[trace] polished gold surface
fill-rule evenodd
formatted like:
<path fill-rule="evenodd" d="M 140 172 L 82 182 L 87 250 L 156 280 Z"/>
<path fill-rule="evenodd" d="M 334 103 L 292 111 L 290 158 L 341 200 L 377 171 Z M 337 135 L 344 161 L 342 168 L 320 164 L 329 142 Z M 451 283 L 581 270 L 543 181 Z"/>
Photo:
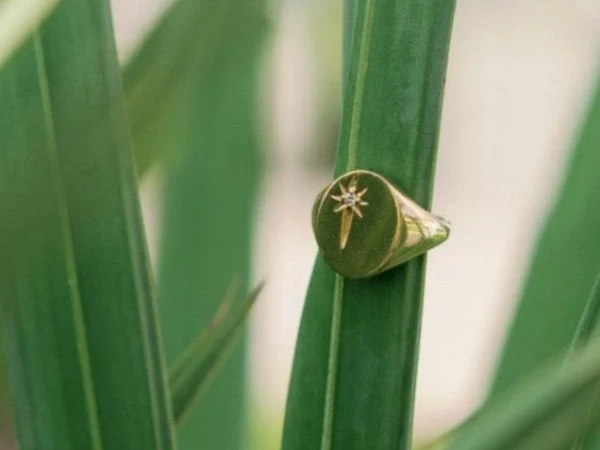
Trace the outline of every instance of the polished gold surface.
<path fill-rule="evenodd" d="M 356 170 L 343 175 L 328 186 L 317 197 L 313 213 L 313 227 L 318 245 L 325 259 L 335 271 L 349 278 L 363 278 L 373 276 L 393 268 L 428 251 L 446 240 L 449 234 L 449 222 L 423 209 L 397 187 L 380 175 L 370 171 Z"/>
<path fill-rule="evenodd" d="M 344 249 L 347 244 L 351 230 L 353 219 L 355 214 L 362 219 L 363 215 L 361 210 L 361 206 L 367 206 L 368 202 L 361 200 L 368 190 L 368 187 L 358 191 L 357 182 L 355 177 L 346 188 L 341 182 L 338 186 L 340 190 L 340 195 L 330 195 L 330 198 L 340 203 L 334 209 L 335 213 L 341 213 L 340 249 Z"/>

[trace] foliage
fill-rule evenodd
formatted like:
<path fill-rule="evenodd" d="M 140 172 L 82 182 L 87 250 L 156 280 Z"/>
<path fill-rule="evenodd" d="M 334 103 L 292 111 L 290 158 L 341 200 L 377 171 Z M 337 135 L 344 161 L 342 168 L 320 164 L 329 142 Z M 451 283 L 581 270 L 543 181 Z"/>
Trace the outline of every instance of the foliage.
<path fill-rule="evenodd" d="M 409 448 L 410 444 L 425 259 L 421 256 L 386 274 L 367 280 L 347 280 L 336 274 L 318 257 L 309 288 L 298 340 L 287 407 L 283 443 L 283 450 L 314 448 L 372 449 Z M 404 190 L 421 205 L 428 206 L 430 202 L 445 70 L 454 5 L 452 1 L 404 1 L 400 8 L 394 0 L 369 0 L 346 3 L 346 12 L 355 18 L 346 20 L 346 25 L 353 24 L 353 34 L 345 42 L 353 42 L 347 64 L 347 85 L 337 152 L 336 175 L 357 168 L 372 170 L 385 176 Z"/>
<path fill-rule="evenodd" d="M 257 133 L 258 76 L 268 24 L 265 1 L 177 0 L 124 69 L 118 66 L 108 0 L 4 0 L 0 8 L 0 301 L 10 396 L 21 450 L 186 449 L 236 450 L 244 447 L 243 350 L 233 350 L 261 287 L 248 294 L 251 228 L 262 163 Z M 560 193 L 540 238 L 488 400 L 465 423 L 436 440 L 429 448 L 456 450 L 533 450 L 594 449 L 598 442 L 600 370 L 600 274 L 600 228 L 599 198 L 600 86 L 573 152 Z M 349 280 L 335 273 L 317 256 L 303 314 L 286 411 L 283 450 L 408 450 L 412 445 L 412 421 L 426 257 L 418 257 L 385 274 L 365 280 Z M 344 0 L 344 97 L 334 176 L 359 168 L 381 173 L 426 208 L 430 205 L 445 74 L 455 2 L 451 0 Z M 157 296 L 154 289 L 138 198 L 137 176 L 159 165 L 165 184 Z M 209 392 L 209 388 L 230 355 L 232 361 Z M 233 286 L 218 306 L 227 285 Z"/>
<path fill-rule="evenodd" d="M 2 187 L 2 215 L 11 219 L 0 228 L 2 247 L 2 307 L 14 410 L 21 449 L 176 448 L 175 423 L 171 410 L 189 410 L 226 359 L 255 295 L 225 316 L 213 337 L 187 351 L 171 380 L 174 399 L 169 388 L 153 285 L 146 253 L 146 244 L 141 219 L 129 126 L 125 107 L 139 84 L 128 84 L 126 96 L 122 91 L 108 1 L 64 0 L 42 25 L 27 18 L 19 29 L 19 36 L 31 34 L 23 46 L 15 36 L 9 62 L 0 71 Z M 166 17 L 184 17 L 190 30 L 194 17 L 180 14 L 194 2 L 181 1 L 174 5 Z M 159 70 L 155 55 L 147 58 L 143 81 Z M 170 117 L 162 116 L 162 122 L 153 121 L 153 128 L 165 134 L 173 124 Z M 157 102 L 169 94 L 168 85 L 154 84 Z M 255 82 L 246 78 L 243 88 L 251 96 Z M 190 39 L 187 33 L 168 43 L 176 46 Z M 260 37 L 264 21 L 250 28 Z M 228 395 L 239 409 L 239 392 Z M 183 79 L 187 87 L 198 80 L 188 75 Z M 142 53 L 162 38 L 149 39 Z M 241 111 L 252 118 L 251 103 Z M 248 120 L 248 135 L 252 134 L 254 123 Z M 195 321 L 194 335 L 203 323 Z M 216 303 L 207 302 L 207 313 Z M 136 72 L 137 60 L 128 73 Z M 198 303 L 198 295 L 188 300 Z M 261 9 L 255 4 L 257 17 Z"/>

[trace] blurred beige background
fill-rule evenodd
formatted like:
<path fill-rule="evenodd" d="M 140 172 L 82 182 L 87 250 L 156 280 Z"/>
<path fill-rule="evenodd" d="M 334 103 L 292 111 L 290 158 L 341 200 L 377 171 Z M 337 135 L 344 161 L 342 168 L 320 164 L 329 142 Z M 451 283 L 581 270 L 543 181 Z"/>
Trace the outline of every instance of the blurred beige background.
<path fill-rule="evenodd" d="M 465 417 L 481 400 L 517 296 L 532 244 L 561 177 L 564 163 L 600 63 L 600 1 L 591 0 L 458 0 L 448 75 L 433 209 L 451 220 L 454 228 L 449 242 L 430 254 L 418 381 L 416 426 L 418 437 L 440 432 Z M 310 210 L 315 193 L 329 180 L 330 168 L 314 159 L 316 154 L 331 152 L 335 114 L 339 107 L 340 35 L 341 1 L 297 1 L 273 5 L 274 32 L 265 65 L 264 138 L 268 166 L 256 223 L 255 278 L 267 278 L 268 285 L 252 316 L 249 388 L 256 422 L 277 434 L 282 421 L 286 390 L 302 303 L 316 249 L 310 229 Z M 165 6 L 164 0 L 113 0 L 121 58 L 126 58 Z M 155 245 L 160 174 L 157 170 L 144 181 L 144 205 L 151 240 Z"/>

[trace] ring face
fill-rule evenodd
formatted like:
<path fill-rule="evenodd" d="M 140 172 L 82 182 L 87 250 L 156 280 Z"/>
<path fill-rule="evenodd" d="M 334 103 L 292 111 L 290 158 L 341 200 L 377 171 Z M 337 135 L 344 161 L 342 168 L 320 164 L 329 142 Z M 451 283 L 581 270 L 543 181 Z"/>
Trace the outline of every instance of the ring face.
<path fill-rule="evenodd" d="M 373 172 L 362 170 L 356 170 L 343 175 L 328 186 L 317 197 L 313 211 L 313 228 L 317 243 L 327 263 L 338 273 L 349 278 L 363 278 L 376 275 L 427 251 L 445 240 L 450 232 L 447 223 L 440 218 L 424 210 L 383 177 Z"/>

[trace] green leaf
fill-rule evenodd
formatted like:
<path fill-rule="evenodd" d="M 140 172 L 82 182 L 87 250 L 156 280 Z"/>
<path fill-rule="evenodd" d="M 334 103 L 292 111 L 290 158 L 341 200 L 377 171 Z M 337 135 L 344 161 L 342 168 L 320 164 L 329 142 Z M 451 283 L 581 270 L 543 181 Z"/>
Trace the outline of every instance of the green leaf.
<path fill-rule="evenodd" d="M 194 340 L 177 360 L 171 372 L 170 377 L 174 416 L 179 427 L 184 423 L 207 389 L 214 380 L 225 362 L 230 355 L 241 334 L 242 326 L 262 288 L 262 284 L 250 293 L 247 298 L 232 309 L 232 304 L 235 299 L 237 289 L 230 289 L 211 324 Z"/>
<path fill-rule="evenodd" d="M 354 27 L 356 8 L 358 0 L 345 0 L 343 3 L 343 43 L 342 41 L 343 49 L 342 55 L 343 75 L 342 73 L 343 89 L 345 93 L 347 87 L 346 85 L 350 64 L 352 40 L 352 34 Z"/>
<path fill-rule="evenodd" d="M 419 333 L 426 257 L 419 257 L 383 275 L 367 280 L 346 280 L 334 274 L 319 257 L 313 273 L 300 328 L 287 406 L 283 443 L 283 450 L 308 449 L 406 449 L 410 447 Z M 336 175 L 355 168 L 371 170 L 381 174 L 408 193 L 420 205 L 427 208 L 430 204 L 443 89 L 451 26 L 455 3 L 447 0 L 420 1 L 416 0 L 363 0 L 348 3 L 346 10 L 349 15 L 346 24 L 354 23 L 341 130 L 337 152 Z"/>
<path fill-rule="evenodd" d="M 210 61 L 205 51 L 211 47 L 206 38 L 213 32 L 214 22 L 210 21 L 206 1 L 196 1 L 178 0 L 168 10 L 127 64 L 123 70 L 123 80 L 127 110 L 130 118 L 133 136 L 136 143 L 136 161 L 139 172 L 144 173 L 159 155 L 166 151 L 165 126 L 173 109 L 180 105 L 183 100 L 185 82 L 192 76 L 194 67 L 204 59 Z M 227 2 L 212 5 L 212 15 L 219 17 Z M 205 39 L 193 39 L 196 30 L 203 30 Z"/>
<path fill-rule="evenodd" d="M 88 356 L 79 288 L 64 195 L 61 188 L 49 95 L 41 46 L 37 35 L 24 45 L 0 71 L 0 196 L 0 301 L 6 361 L 9 375 L 14 418 L 21 450 L 101 450 L 100 436 Z"/>
<path fill-rule="evenodd" d="M 587 301 L 587 302 L 581 319 L 574 338 L 571 344 L 569 356 L 578 349 L 586 345 L 593 336 L 598 334 L 598 328 L 600 316 L 600 271 Z M 581 423 L 579 435 L 577 443 L 573 448 L 578 449 L 586 448 L 593 449 L 597 448 L 600 437 L 592 416 L 588 414 Z M 600 399 L 595 395 L 590 398 L 593 403 L 590 407 L 595 408 Z M 568 357 L 566 363 L 570 364 L 572 358 Z M 600 382 L 596 388 L 600 392 Z"/>
<path fill-rule="evenodd" d="M 205 84 L 211 70 L 230 49 L 231 44 L 237 42 L 243 45 L 252 45 L 257 28 L 264 31 L 266 23 L 263 0 L 251 0 L 241 5 L 231 0 L 216 2 L 204 0 L 178 0 L 171 7 L 124 68 L 123 75 L 126 103 L 136 144 L 136 160 L 139 173 L 143 174 L 155 161 L 167 157 L 169 163 L 181 157 L 181 147 L 172 145 L 164 126 L 170 122 L 180 107 L 188 101 L 189 84 Z M 250 36 L 251 42 L 245 42 Z"/>
<path fill-rule="evenodd" d="M 424 445 L 416 446 L 417 450 L 446 450 L 452 440 L 453 436 L 456 432 L 454 429 L 450 432 L 442 435 Z"/>
<path fill-rule="evenodd" d="M 42 29 L 42 41 L 62 185 L 64 189 L 76 266 L 103 445 L 111 449 L 172 449 L 175 445 L 164 363 L 161 352 L 155 301 L 146 252 L 129 131 L 125 113 L 108 0 L 64 0 Z"/>
<path fill-rule="evenodd" d="M 582 316 L 571 344 L 571 349 L 576 349 L 586 344 L 594 333 L 598 330 L 598 326 L 600 322 L 600 271 L 596 278 L 596 280 L 588 297 Z"/>
<path fill-rule="evenodd" d="M 3 0 L 0 4 L 0 67 L 6 63 L 14 52 L 37 30 L 43 21 L 54 9 L 61 0 Z"/>
<path fill-rule="evenodd" d="M 600 417 L 600 404 L 593 402 L 600 382 L 600 339 L 595 338 L 588 347 L 573 354 L 568 366 L 564 367 L 562 357 L 548 369 L 534 374 L 525 382 L 501 394 L 486 406 L 457 431 L 453 435 L 452 442 L 445 448 L 453 450 L 564 450 L 569 448 L 576 440 L 581 429 L 582 420 L 587 418 L 593 421 Z"/>
<path fill-rule="evenodd" d="M 600 209 L 589 207 L 600 203 L 600 153 L 598 149 L 600 142 L 600 84 L 571 159 L 561 191 L 539 240 L 529 273 L 499 364 L 491 392 L 492 397 L 512 385 L 522 376 L 552 356 L 567 349 L 572 341 L 600 267 L 600 234 L 594 231 L 600 228 Z"/>
<path fill-rule="evenodd" d="M 221 1 L 179 0 L 125 71 L 129 113 L 134 123 L 134 136 L 141 165 L 146 167 L 162 152 L 165 183 L 161 242 L 158 259 L 158 282 L 161 315 L 167 356 L 171 365 L 208 322 L 225 287 L 238 274 L 242 291 L 248 284 L 254 204 L 261 164 L 257 136 L 258 70 L 267 24 L 264 1 Z M 244 348 L 237 348 L 220 375 L 181 431 L 179 439 L 181 449 L 197 449 L 199 441 L 212 450 L 234 450 L 242 447 L 244 432 Z M 147 69 L 152 73 L 148 76 L 141 76 Z"/>
<path fill-rule="evenodd" d="M 199 298 L 211 299 L 221 297 L 223 288 L 234 274 L 239 274 L 244 288 L 247 283 L 249 271 L 252 214 L 258 174 L 257 147 L 254 134 L 253 112 L 255 107 L 255 69 L 253 61 L 230 65 L 225 72 L 216 72 L 205 85 L 189 88 L 193 96 L 185 107 L 186 114 L 180 118 L 180 124 L 186 127 L 173 142 L 173 146 L 183 146 L 181 159 L 168 175 L 165 196 L 162 243 L 159 255 L 159 290 L 166 348 L 168 357 L 172 362 L 196 335 L 198 329 L 205 325 L 216 303 L 208 300 L 201 303 L 193 300 Z M 194 413 L 181 435 L 181 448 L 195 448 L 200 437 L 213 450 L 227 450 L 240 448 L 243 434 L 244 368 L 243 348 L 234 351 L 228 364 Z"/>

